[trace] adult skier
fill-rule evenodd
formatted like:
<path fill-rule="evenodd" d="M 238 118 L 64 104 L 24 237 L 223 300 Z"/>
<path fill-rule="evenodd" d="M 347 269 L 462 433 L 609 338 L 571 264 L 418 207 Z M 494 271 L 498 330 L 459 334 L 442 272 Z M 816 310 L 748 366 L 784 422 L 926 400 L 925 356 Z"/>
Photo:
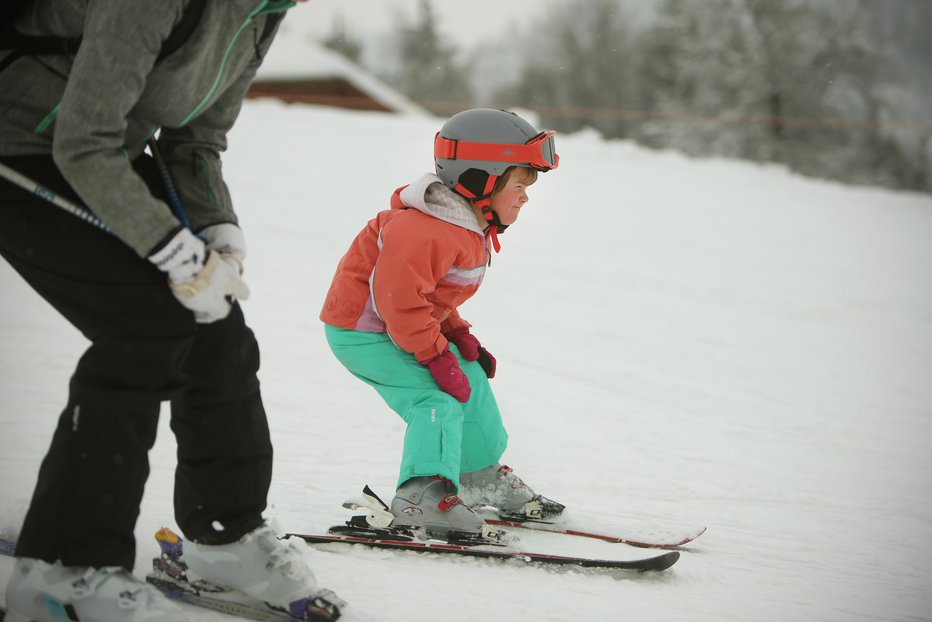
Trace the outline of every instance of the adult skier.
<path fill-rule="evenodd" d="M 284 0 L 34 0 L 23 4 L 5 35 L 14 42 L 0 56 L 0 159 L 7 177 L 31 180 L 86 208 L 107 230 L 93 226 L 6 180 L 0 180 L 0 253 L 27 283 L 91 341 L 71 379 L 68 396 L 18 538 L 15 568 L 7 589 L 8 620 L 56 621 L 63 617 L 101 622 L 183 620 L 182 612 L 131 574 L 135 559 L 134 529 L 149 468 L 147 452 L 154 444 L 161 401 L 171 401 L 171 425 L 178 443 L 174 502 L 176 520 L 189 542 L 184 561 L 197 575 L 308 619 L 335 619 L 340 611 L 322 604 L 313 573 L 298 550 L 276 538 L 262 518 L 271 477 L 272 447 L 257 378 L 258 346 L 237 301 L 249 296 L 241 273 L 247 249 L 221 172 L 220 157 L 246 92 L 274 38 L 281 17 L 295 3 Z M 143 152 L 148 141 L 161 156 L 174 184 L 166 183 L 153 158 Z M 37 417 L 33 412 L 7 413 L 3 416 Z"/>

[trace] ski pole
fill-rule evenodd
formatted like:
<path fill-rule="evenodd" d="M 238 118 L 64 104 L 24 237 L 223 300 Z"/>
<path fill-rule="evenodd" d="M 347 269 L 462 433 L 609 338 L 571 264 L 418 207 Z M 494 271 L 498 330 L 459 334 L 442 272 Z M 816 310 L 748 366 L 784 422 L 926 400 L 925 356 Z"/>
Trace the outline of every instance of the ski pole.
<path fill-rule="evenodd" d="M 151 139 L 148 144 L 156 163 L 169 199 L 169 203 L 172 210 L 176 217 L 184 227 L 190 230 L 191 228 L 176 188 L 169 170 L 162 157 L 156 139 Z"/>
<path fill-rule="evenodd" d="M 48 202 L 89 223 L 108 233 L 112 233 L 108 226 L 86 208 L 63 197 L 47 187 L 40 184 L 0 162 L 0 175 L 12 183 Z"/>

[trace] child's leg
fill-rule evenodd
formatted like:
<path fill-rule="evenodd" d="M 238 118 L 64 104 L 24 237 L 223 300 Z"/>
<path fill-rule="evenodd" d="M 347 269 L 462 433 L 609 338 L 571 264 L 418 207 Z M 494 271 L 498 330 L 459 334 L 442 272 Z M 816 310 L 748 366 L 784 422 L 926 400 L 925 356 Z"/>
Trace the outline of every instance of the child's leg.
<path fill-rule="evenodd" d="M 439 389 L 426 367 L 419 364 L 412 355 L 397 348 L 385 334 L 354 331 L 325 326 L 325 332 L 331 348 L 338 359 L 351 373 L 375 388 L 385 401 L 407 424 L 401 468 L 398 482 L 399 486 L 412 477 L 438 474 L 456 483 L 459 478 L 463 437 L 464 407 L 456 399 Z"/>
<path fill-rule="evenodd" d="M 487 377 L 478 362 L 467 362 L 460 358 L 461 367 L 468 377 L 471 388 L 470 400 L 463 407 L 465 416 L 463 426 L 461 462 L 461 472 L 466 473 L 482 469 L 498 462 L 506 448 L 508 436 L 502 422 L 501 416 Z M 451 350 L 459 356 L 455 346 L 451 345 Z"/>

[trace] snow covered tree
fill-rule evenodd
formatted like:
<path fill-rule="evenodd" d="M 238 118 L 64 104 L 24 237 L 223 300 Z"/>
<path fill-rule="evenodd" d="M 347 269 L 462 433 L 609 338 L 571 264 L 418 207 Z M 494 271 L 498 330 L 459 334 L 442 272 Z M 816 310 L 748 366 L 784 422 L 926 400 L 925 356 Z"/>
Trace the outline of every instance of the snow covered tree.
<path fill-rule="evenodd" d="M 884 113 L 883 87 L 896 75 L 867 27 L 872 22 L 863 0 L 817 0 L 803 3 L 795 0 L 705 0 L 701 2 L 665 0 L 657 24 L 641 37 L 644 54 L 643 86 L 661 119 L 644 125 L 639 140 L 657 146 L 671 146 L 696 155 L 719 155 L 780 162 L 810 174 L 895 186 L 909 168 L 896 144 L 881 134 L 881 118 Z"/>
<path fill-rule="evenodd" d="M 325 47 L 333 50 L 358 64 L 360 60 L 363 49 L 362 43 L 351 34 L 346 26 L 345 20 L 342 15 L 334 19 L 332 30 L 322 42 Z"/>
<path fill-rule="evenodd" d="M 808 174 L 866 183 L 921 188 L 932 184 L 928 131 L 905 140 L 884 130 L 894 116 L 891 100 L 904 97 L 895 87 L 915 89 L 917 80 L 903 78 L 894 67 L 896 44 L 885 46 L 877 33 L 878 15 L 889 17 L 893 14 L 873 0 L 658 0 L 645 28 L 636 28 L 634 16 L 644 16 L 644 4 L 622 0 L 578 0 L 553 4 L 516 46 L 524 53 L 523 65 L 512 85 L 498 91 L 495 101 L 534 108 L 541 114 L 543 124 L 565 130 L 594 127 L 607 137 L 630 138 L 655 147 L 676 149 L 698 156 L 713 155 L 783 163 Z M 928 95 L 917 109 L 928 115 Z M 916 17 L 932 12 L 915 10 Z"/>
<path fill-rule="evenodd" d="M 456 48 L 443 38 L 429 0 L 420 0 L 418 16 L 414 22 L 401 23 L 398 36 L 400 68 L 390 79 L 399 90 L 436 112 L 445 113 L 451 108 L 460 109 L 472 99 L 467 70 L 456 59 Z"/>
<path fill-rule="evenodd" d="M 497 99 L 537 108 L 545 125 L 571 130 L 587 126 L 594 127 L 607 136 L 626 136 L 631 119 L 623 111 L 638 106 L 635 64 L 632 53 L 624 3 L 617 0 L 577 0 L 572 3 L 556 6 L 542 22 L 533 27 L 532 36 L 522 43 L 526 56 L 525 67 L 514 84 L 498 93 Z"/>
<path fill-rule="evenodd" d="M 740 156 L 766 160 L 770 155 L 766 133 L 780 131 L 761 122 L 772 110 L 775 96 L 766 89 L 767 76 L 760 70 L 765 56 L 758 35 L 742 0 L 708 0 L 700 3 L 668 0 L 662 6 L 657 23 L 640 37 L 642 80 L 646 104 L 656 115 L 656 119 L 646 123 L 639 129 L 638 138 L 647 144 L 675 147 L 691 154 Z"/>

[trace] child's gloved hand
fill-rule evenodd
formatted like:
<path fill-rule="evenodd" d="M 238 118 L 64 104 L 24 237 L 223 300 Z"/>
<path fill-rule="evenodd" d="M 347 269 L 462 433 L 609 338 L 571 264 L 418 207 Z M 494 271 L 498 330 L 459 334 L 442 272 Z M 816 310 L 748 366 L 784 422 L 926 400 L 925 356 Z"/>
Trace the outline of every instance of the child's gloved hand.
<path fill-rule="evenodd" d="M 463 358 L 468 361 L 478 361 L 485 372 L 488 378 L 494 378 L 496 367 L 496 360 L 480 343 L 477 338 L 470 333 L 468 328 L 458 328 L 445 335 L 448 340 L 456 345 Z"/>
<path fill-rule="evenodd" d="M 469 400 L 471 390 L 468 379 L 460 367 L 456 356 L 447 349 L 442 353 L 428 360 L 419 362 L 427 367 L 440 389 L 451 395 L 459 401 L 464 403 Z"/>

